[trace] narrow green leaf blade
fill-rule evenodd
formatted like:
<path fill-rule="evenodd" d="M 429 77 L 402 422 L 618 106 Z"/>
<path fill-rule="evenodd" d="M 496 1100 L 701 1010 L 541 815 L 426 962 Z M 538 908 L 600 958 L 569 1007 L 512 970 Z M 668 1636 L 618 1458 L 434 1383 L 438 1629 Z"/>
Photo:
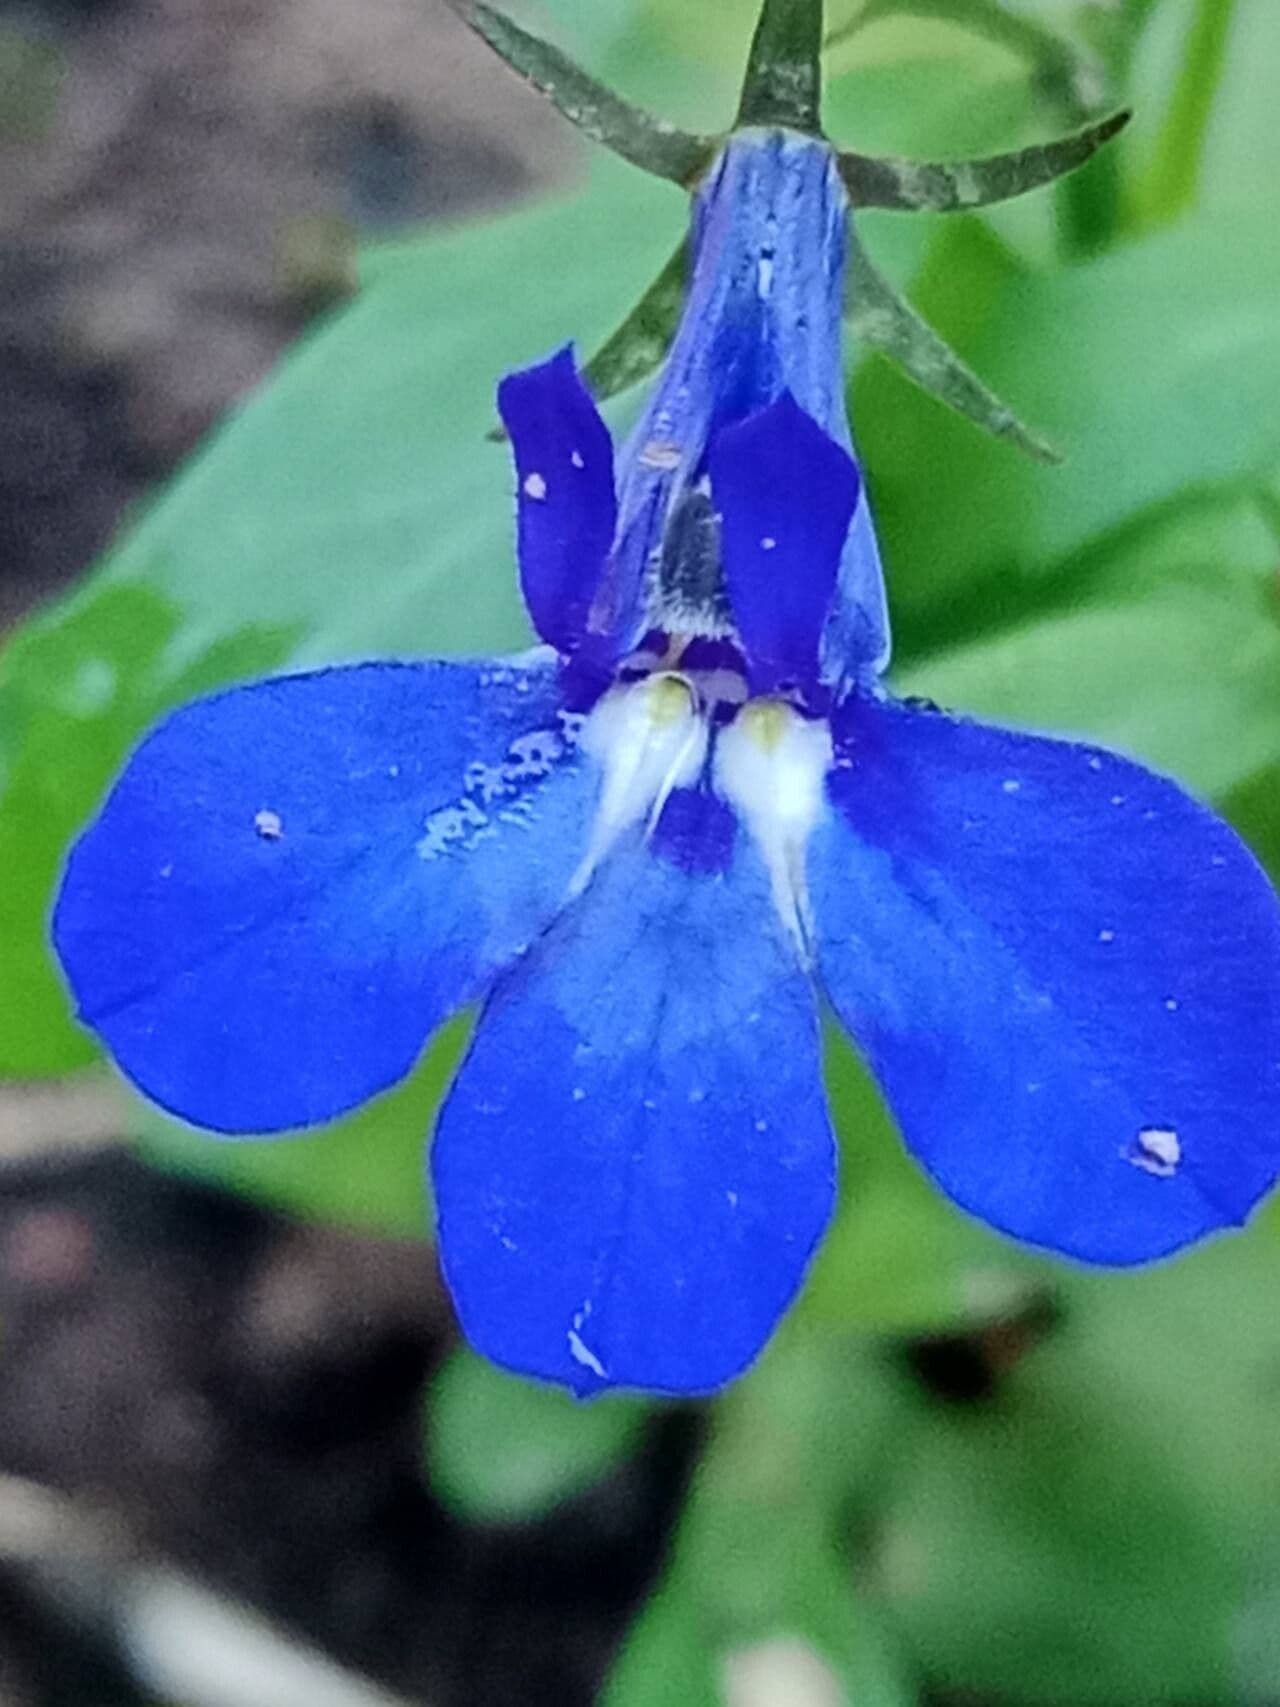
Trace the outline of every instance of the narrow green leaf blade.
<path fill-rule="evenodd" d="M 561 114 L 582 131 L 640 169 L 687 186 L 695 182 L 709 164 L 715 150 L 716 140 L 687 133 L 633 106 L 585 72 L 557 47 L 535 36 L 480 0 L 449 0 L 455 11 L 516 73 L 553 103 Z"/>
<path fill-rule="evenodd" d="M 1038 461 L 1052 463 L 1060 460 L 1059 454 L 1016 416 L 927 324 L 870 261 L 851 222 L 849 263 L 846 288 L 846 314 L 854 336 L 893 360 L 921 388 L 997 437 L 1008 439 Z"/>
<path fill-rule="evenodd" d="M 1127 125 L 1131 112 L 1120 111 L 1082 130 L 1049 143 L 966 161 L 928 163 L 897 157 L 871 157 L 848 151 L 839 156 L 840 171 L 854 206 L 899 210 L 962 211 L 1008 200 L 1048 184 L 1080 167 Z"/>
<path fill-rule="evenodd" d="M 765 0 L 750 49 L 737 122 L 743 126 L 784 126 L 812 134 L 820 134 L 821 58 L 823 27 L 823 0 Z"/>

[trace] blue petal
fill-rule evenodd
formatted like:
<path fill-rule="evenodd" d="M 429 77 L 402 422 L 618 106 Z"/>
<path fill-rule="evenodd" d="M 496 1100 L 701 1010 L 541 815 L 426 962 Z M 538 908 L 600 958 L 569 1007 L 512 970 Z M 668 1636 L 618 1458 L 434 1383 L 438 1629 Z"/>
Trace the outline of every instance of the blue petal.
<path fill-rule="evenodd" d="M 744 647 L 752 690 L 769 694 L 786 681 L 810 682 L 817 676 L 820 643 L 836 589 L 838 570 L 861 484 L 855 462 L 797 404 L 788 391 L 775 402 L 719 434 L 712 446 L 709 464 L 713 501 L 721 517 L 722 555 L 731 606 Z"/>
<path fill-rule="evenodd" d="M 859 702 L 844 714 L 830 790 L 835 807 L 810 842 L 810 880 L 822 976 L 835 1008 L 872 1062 L 908 1145 L 958 1204 L 1011 1235 L 1088 1261 L 1121 1265 L 1151 1259 L 1244 1218 L 1280 1173 L 1280 907 L 1252 857 L 1227 827 L 1169 782 L 1103 750 L 982 727 L 936 714 Z"/>
<path fill-rule="evenodd" d="M 834 1151 L 820 1085 L 818 1030 L 811 989 L 780 930 L 758 858 L 741 840 L 728 873 L 691 875 L 635 841 L 613 854 L 587 891 L 495 992 L 442 1115 L 433 1158 L 443 1264 L 465 1331 L 478 1350 L 511 1369 L 589 1392 L 616 1384 L 672 1393 L 710 1392 L 753 1360 L 796 1290 L 833 1204 Z"/>
<path fill-rule="evenodd" d="M 562 652 L 571 651 L 583 637 L 613 541 L 616 513 L 611 436 L 578 373 L 568 347 L 543 364 L 506 377 L 498 387 L 499 410 L 512 442 L 518 478 L 518 551 L 523 595 L 538 634 Z"/>
<path fill-rule="evenodd" d="M 54 939 L 85 1021 L 98 1031 L 124 1071 L 156 1102 L 201 1125 L 232 1132 L 282 1129 L 329 1119 L 406 1074 L 432 1028 L 515 957 L 560 903 L 577 860 L 592 781 L 560 712 L 555 669 L 432 663 L 367 665 L 270 680 L 196 703 L 175 713 L 143 743 L 71 856 L 55 918 Z"/>

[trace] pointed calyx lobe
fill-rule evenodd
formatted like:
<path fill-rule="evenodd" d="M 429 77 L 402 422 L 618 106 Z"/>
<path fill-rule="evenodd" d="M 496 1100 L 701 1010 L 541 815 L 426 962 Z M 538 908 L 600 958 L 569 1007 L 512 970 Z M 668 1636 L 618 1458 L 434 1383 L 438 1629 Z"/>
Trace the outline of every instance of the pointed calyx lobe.
<path fill-rule="evenodd" d="M 550 101 L 577 128 L 639 168 L 687 186 L 695 182 L 714 154 L 715 140 L 686 133 L 630 104 L 584 71 L 556 47 L 525 30 L 482 0 L 447 0 L 451 7 L 516 73 Z"/>
<path fill-rule="evenodd" d="M 1121 110 L 1069 136 L 1048 143 L 977 159 L 936 163 L 893 157 L 874 157 L 846 151 L 839 156 L 840 170 L 855 207 L 874 207 L 897 210 L 964 211 L 1008 200 L 1041 187 L 1078 168 L 1126 126 L 1132 114 Z"/>
<path fill-rule="evenodd" d="M 781 126 L 820 136 L 821 54 L 823 30 L 823 0 L 765 0 L 751 46 L 738 113 L 738 126 Z"/>

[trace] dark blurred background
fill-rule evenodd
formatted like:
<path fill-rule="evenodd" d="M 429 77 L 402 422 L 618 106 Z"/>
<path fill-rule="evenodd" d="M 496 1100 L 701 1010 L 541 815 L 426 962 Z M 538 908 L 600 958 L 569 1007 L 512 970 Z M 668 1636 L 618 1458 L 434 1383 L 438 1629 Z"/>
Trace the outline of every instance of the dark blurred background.
<path fill-rule="evenodd" d="M 130 506 L 167 475 L 229 407 L 262 377 L 307 321 L 350 288 L 355 242 L 409 223 L 453 219 L 508 202 L 574 170 L 578 152 L 566 126 L 484 52 L 438 0 L 2 0 L 0 25 L 0 621 L 8 621 L 89 564 Z"/>

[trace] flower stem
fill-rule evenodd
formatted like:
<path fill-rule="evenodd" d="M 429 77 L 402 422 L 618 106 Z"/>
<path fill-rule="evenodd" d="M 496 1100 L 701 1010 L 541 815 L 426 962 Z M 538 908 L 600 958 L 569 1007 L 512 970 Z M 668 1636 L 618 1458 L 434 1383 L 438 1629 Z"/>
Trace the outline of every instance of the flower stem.
<path fill-rule="evenodd" d="M 1157 141 L 1153 164 L 1136 197 L 1136 224 L 1146 229 L 1172 222 L 1192 206 L 1198 189 L 1208 128 L 1226 57 L 1235 0 L 1198 0 L 1179 77 Z"/>

